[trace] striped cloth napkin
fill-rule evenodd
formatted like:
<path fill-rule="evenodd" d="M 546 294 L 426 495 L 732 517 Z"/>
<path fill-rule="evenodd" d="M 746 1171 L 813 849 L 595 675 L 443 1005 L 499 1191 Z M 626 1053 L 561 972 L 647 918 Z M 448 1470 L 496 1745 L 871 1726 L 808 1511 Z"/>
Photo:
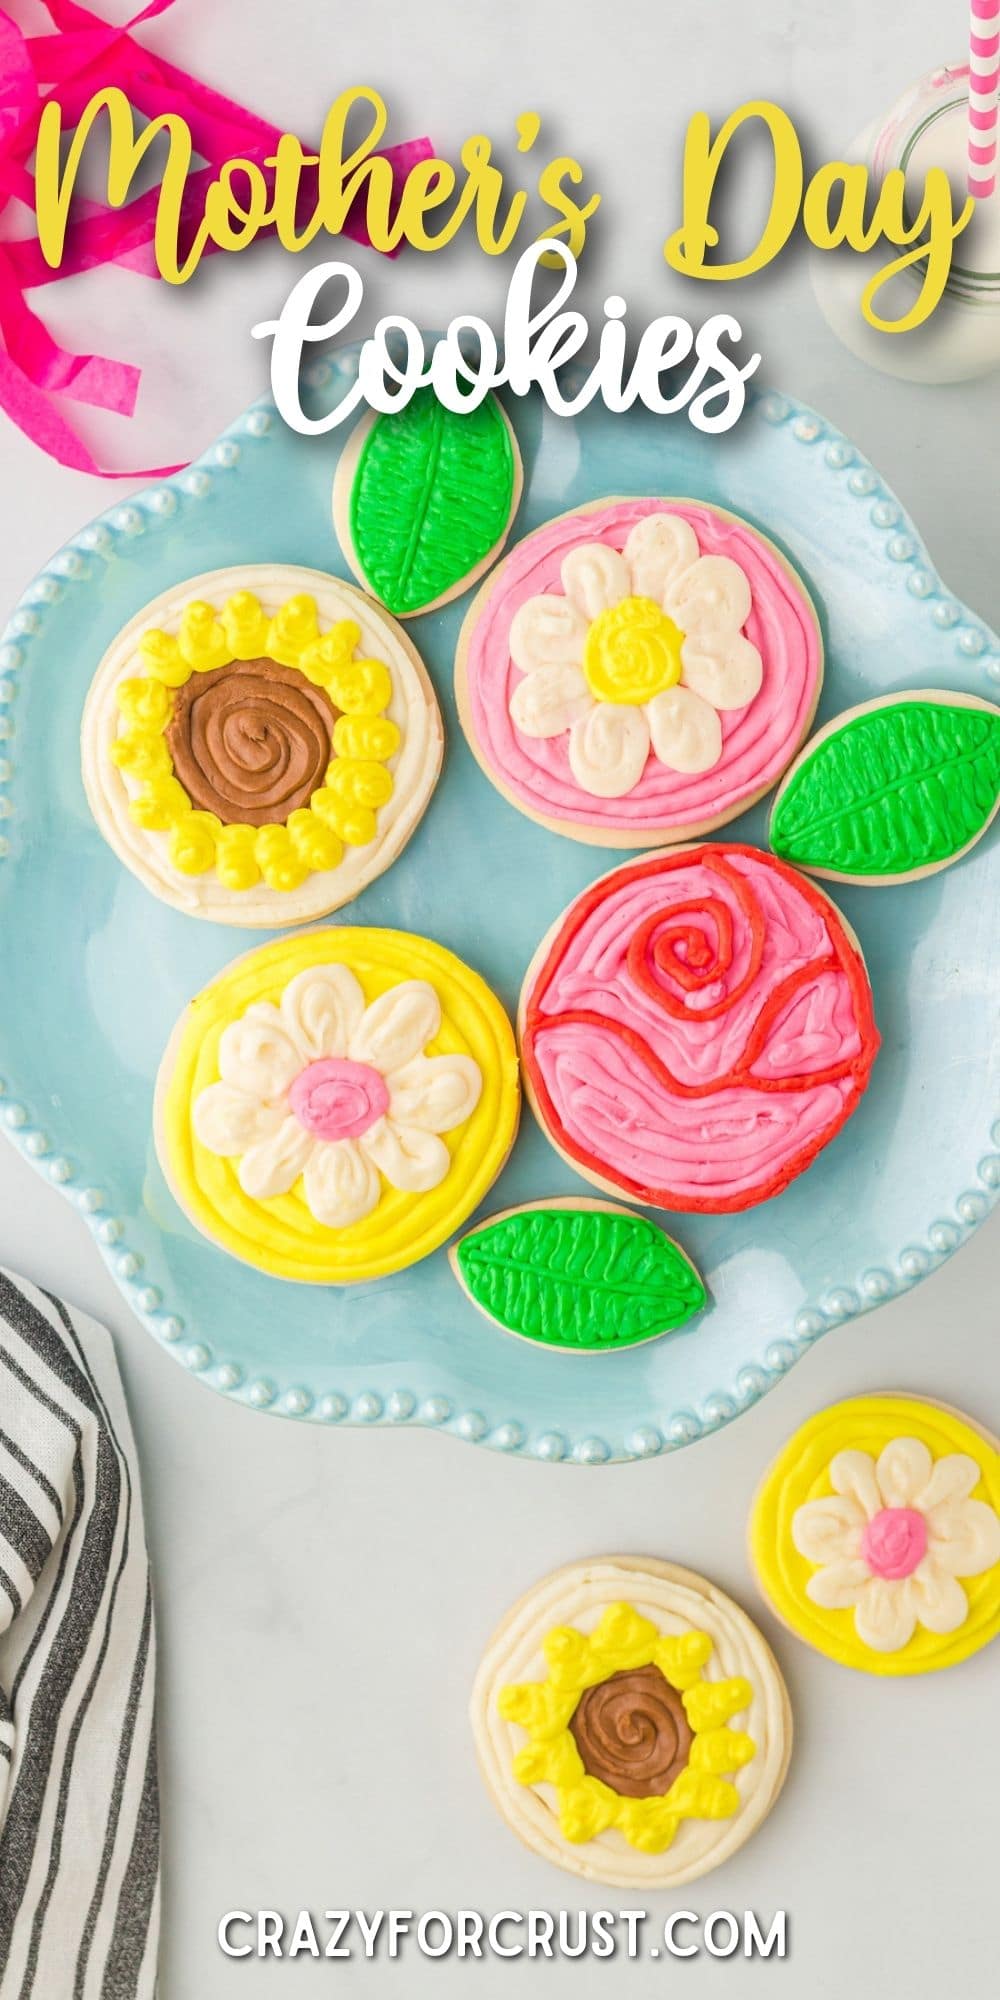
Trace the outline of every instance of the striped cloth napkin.
<path fill-rule="evenodd" d="M 110 1336 L 104 1328 L 21 1280 L 0 1271 L 0 1996 L 6 2000 L 142 2000 L 155 1993 L 159 1910 L 159 1815 L 153 1714 L 155 1665 L 152 1602 L 134 1445 Z"/>

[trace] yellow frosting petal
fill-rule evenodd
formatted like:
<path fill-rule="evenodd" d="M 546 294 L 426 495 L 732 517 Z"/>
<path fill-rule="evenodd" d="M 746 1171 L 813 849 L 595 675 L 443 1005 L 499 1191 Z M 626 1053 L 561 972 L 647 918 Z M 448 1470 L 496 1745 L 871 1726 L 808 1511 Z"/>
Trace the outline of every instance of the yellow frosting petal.
<path fill-rule="evenodd" d="M 556 1790 L 560 1831 L 573 1844 L 588 1842 L 612 1826 L 639 1852 L 658 1854 L 671 1845 L 682 1819 L 722 1819 L 738 1811 L 741 1795 L 727 1775 L 740 1770 L 757 1755 L 757 1745 L 747 1732 L 726 1728 L 728 1717 L 751 1706 L 755 1695 L 749 1681 L 739 1675 L 708 1682 L 700 1673 L 714 1651 L 711 1636 L 695 1628 L 677 1635 L 664 1634 L 631 1604 L 623 1601 L 608 1603 L 589 1634 L 571 1626 L 554 1626 L 541 1637 L 541 1651 L 549 1671 L 546 1681 L 507 1684 L 496 1692 L 500 1716 L 526 1731 L 529 1740 L 514 1752 L 511 1765 L 514 1777 L 525 1786 L 549 1785 Z M 688 1761 L 665 1793 L 633 1797 L 587 1772 L 571 1723 L 581 1693 L 618 1675 L 653 1663 L 675 1687 L 684 1686 L 682 1700 L 693 1735 Z"/>
<path fill-rule="evenodd" d="M 111 762 L 138 787 L 129 801 L 130 816 L 145 832 L 171 832 L 166 852 L 181 875 L 196 876 L 214 869 L 224 888 L 236 892 L 252 889 L 263 879 L 275 892 L 294 892 L 310 875 L 334 872 L 344 859 L 344 847 L 366 847 L 377 837 L 377 813 L 393 797 L 394 777 L 384 761 L 397 753 L 403 737 L 397 724 L 382 713 L 392 700 L 394 679 L 380 659 L 352 657 L 362 635 L 354 620 L 340 619 L 321 637 L 316 599 L 308 593 L 293 594 L 269 618 L 253 591 L 231 593 L 219 610 L 206 600 L 191 600 L 184 608 L 176 637 L 153 627 L 142 635 L 138 648 L 146 674 L 122 680 L 115 693 L 122 725 L 108 752 Z M 286 823 L 258 828 L 242 824 L 207 826 L 210 815 L 195 812 L 175 781 L 167 737 L 175 689 L 196 674 L 252 659 L 262 654 L 326 687 L 340 710 L 332 735 L 333 759 L 307 805 L 290 813 Z"/>

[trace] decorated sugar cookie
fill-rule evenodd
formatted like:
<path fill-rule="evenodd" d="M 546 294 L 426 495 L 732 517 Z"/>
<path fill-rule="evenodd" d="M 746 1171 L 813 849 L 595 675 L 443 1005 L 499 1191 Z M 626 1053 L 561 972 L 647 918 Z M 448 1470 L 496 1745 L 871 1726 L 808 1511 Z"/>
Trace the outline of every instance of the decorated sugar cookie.
<path fill-rule="evenodd" d="M 499 402 L 491 395 L 472 412 L 453 413 L 440 404 L 431 387 L 419 391 L 402 411 L 387 415 L 371 413 L 358 423 L 339 462 L 333 492 L 334 522 L 339 542 L 358 579 L 398 617 L 407 618 L 436 608 L 471 586 L 500 553 L 519 503 L 522 483 L 521 461 L 513 431 Z"/>
<path fill-rule="evenodd" d="M 100 665 L 87 698 L 82 725 L 83 776 L 97 825 L 122 861 L 151 891 L 176 909 L 220 923 L 275 929 L 327 914 L 351 900 L 396 858 L 413 832 L 434 790 L 443 755 L 443 729 L 432 687 L 418 655 L 397 624 L 353 586 L 317 571 L 276 564 L 213 571 L 162 592 L 118 635 Z"/>
<path fill-rule="evenodd" d="M 774 803 L 768 836 L 776 853 L 817 875 L 878 885 L 914 880 L 951 865 L 980 839 L 1000 807 L 1000 708 L 973 696 L 942 690 L 922 690 L 881 697 L 840 714 L 811 740 L 784 780 Z"/>
<path fill-rule="evenodd" d="M 457 652 L 456 683 L 460 719 L 476 757 L 497 788 L 528 815 L 564 834 L 608 846 L 662 845 L 697 837 L 735 817 L 777 782 L 809 730 L 822 681 L 822 641 L 806 586 L 772 544 L 744 519 L 692 499 L 603 499 L 551 521 L 517 545 L 485 583 L 467 615 Z"/>
<path fill-rule="evenodd" d="M 327 927 L 259 947 L 227 968 L 186 1008 L 164 1055 L 157 1084 L 156 1135 L 159 1158 L 176 1198 L 199 1229 L 233 1255 L 275 1276 L 319 1284 L 342 1284 L 387 1275 L 424 1257 L 458 1229 L 498 1175 L 514 1140 L 519 1110 L 518 1068 L 512 1029 L 499 1002 L 477 973 L 437 943 L 400 931 Z"/>
<path fill-rule="evenodd" d="M 751 1553 L 761 1585 L 776 1610 L 797 1636 L 841 1664 L 879 1675 L 908 1675 L 937 1670 L 964 1660 L 1000 1633 L 1000 1450 L 996 1441 L 967 1418 L 945 1406 L 903 1395 L 870 1395 L 842 1402 L 820 1412 L 795 1433 L 767 1473 L 754 1503 L 750 1528 Z"/>
<path fill-rule="evenodd" d="M 865 965 L 856 938 L 822 890 L 782 862 L 748 847 L 714 842 L 624 864 L 591 885 L 569 906 L 544 940 L 526 974 L 519 1011 L 525 1092 L 546 1134 L 563 1156 L 600 1188 L 671 1210 L 717 1212 L 747 1209 L 781 1192 L 836 1135 L 864 1093 L 879 1043 Z"/>
<path fill-rule="evenodd" d="M 616 1352 L 680 1328 L 705 1307 L 707 1296 L 703 1282 L 685 1253 L 649 1218 L 605 1202 L 570 1196 L 508 1210 L 475 1226 L 448 1254 L 455 1275 L 479 1310 L 508 1331 L 555 1351 L 582 1353 Z"/>
<path fill-rule="evenodd" d="M 620 1557 L 577 1563 L 548 1576 L 516 1604 L 490 1642 L 475 1681 L 470 1709 L 476 1749 L 488 1789 L 506 1822 L 535 1854 L 589 1880 L 626 1888 L 657 1889 L 689 1882 L 725 1861 L 743 1845 L 769 1812 L 783 1783 L 791 1747 L 791 1714 L 783 1678 L 762 1635 L 737 1605 L 702 1577 L 655 1559 Z"/>

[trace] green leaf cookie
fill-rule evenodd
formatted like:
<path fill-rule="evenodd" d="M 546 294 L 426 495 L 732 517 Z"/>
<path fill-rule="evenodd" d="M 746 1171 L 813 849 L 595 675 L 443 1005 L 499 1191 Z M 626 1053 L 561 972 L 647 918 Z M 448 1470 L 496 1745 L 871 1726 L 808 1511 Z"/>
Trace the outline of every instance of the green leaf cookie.
<path fill-rule="evenodd" d="M 618 1350 L 680 1327 L 706 1306 L 707 1294 L 702 1279 L 679 1247 L 646 1217 L 624 1210 L 567 1203 L 518 1208 L 482 1225 L 462 1238 L 450 1255 L 455 1274 L 480 1310 L 510 1331 L 552 1348 L 589 1352 Z"/>
<path fill-rule="evenodd" d="M 803 751 L 778 792 L 768 832 L 773 852 L 804 869 L 859 881 L 901 879 L 947 866 L 982 835 L 1000 804 L 1000 710 L 977 698 L 938 690 L 905 693 L 868 703 L 837 718 Z"/>
<path fill-rule="evenodd" d="M 439 404 L 432 388 L 418 391 L 406 408 L 395 414 L 377 416 L 364 432 L 359 455 L 345 456 L 344 473 L 351 481 L 346 510 L 335 485 L 335 516 L 361 579 L 392 613 L 406 617 L 441 601 L 466 586 L 504 542 L 517 501 L 521 471 L 511 431 L 496 400 L 491 395 L 472 413 L 452 413 Z"/>

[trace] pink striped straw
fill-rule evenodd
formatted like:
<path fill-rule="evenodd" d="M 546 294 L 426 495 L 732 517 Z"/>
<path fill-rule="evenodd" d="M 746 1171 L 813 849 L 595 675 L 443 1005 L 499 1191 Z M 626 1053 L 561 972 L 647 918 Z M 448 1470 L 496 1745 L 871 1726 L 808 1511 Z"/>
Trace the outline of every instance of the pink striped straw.
<path fill-rule="evenodd" d="M 997 149 L 998 103 L 1000 96 L 1000 0 L 970 0 L 970 43 L 968 141 L 968 193 L 978 199 L 994 194 L 997 182 Z"/>

